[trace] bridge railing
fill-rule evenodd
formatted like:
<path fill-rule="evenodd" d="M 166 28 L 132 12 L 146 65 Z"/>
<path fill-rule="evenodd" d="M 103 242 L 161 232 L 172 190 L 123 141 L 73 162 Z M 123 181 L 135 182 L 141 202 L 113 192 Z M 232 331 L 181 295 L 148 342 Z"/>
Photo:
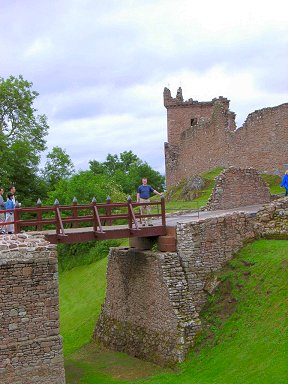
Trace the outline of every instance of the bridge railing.
<path fill-rule="evenodd" d="M 129 196 L 126 202 L 113 202 L 107 198 L 106 203 L 97 203 L 94 198 L 90 204 L 78 204 L 76 200 L 70 205 L 62 205 L 56 200 L 53 206 L 43 206 L 39 202 L 36 207 L 29 207 L 25 208 L 17 207 L 13 210 L 14 216 L 14 221 L 6 222 L 0 222 L 0 226 L 5 227 L 10 224 L 14 224 L 14 232 L 19 233 L 23 228 L 31 230 L 31 226 L 34 230 L 41 231 L 55 228 L 57 235 L 65 236 L 65 229 L 70 228 L 77 228 L 80 226 L 92 226 L 94 232 L 103 233 L 105 226 L 110 226 L 119 221 L 127 223 L 129 229 L 134 229 L 139 230 L 138 222 L 146 218 L 151 217 L 160 219 L 162 227 L 166 225 L 165 212 L 165 200 L 163 196 L 160 201 L 155 201 L 148 203 L 143 203 L 133 202 Z M 138 208 L 148 205 L 153 206 L 157 208 L 157 213 L 142 215 Z M 11 210 L 0 210 L 0 214 L 11 212 Z"/>

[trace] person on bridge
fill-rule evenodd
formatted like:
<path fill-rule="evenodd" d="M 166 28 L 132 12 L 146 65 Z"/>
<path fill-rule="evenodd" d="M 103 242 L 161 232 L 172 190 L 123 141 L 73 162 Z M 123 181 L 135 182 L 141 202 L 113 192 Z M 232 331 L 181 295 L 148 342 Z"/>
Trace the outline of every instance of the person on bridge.
<path fill-rule="evenodd" d="M 139 186 L 137 190 L 137 202 L 144 203 L 150 202 L 150 199 L 151 193 L 154 193 L 161 196 L 163 194 L 158 192 L 158 191 L 147 184 L 147 178 L 142 178 L 142 185 Z M 141 216 L 150 214 L 151 210 L 151 209 L 150 205 L 141 205 L 140 210 Z M 151 217 L 148 218 L 145 218 L 143 224 L 142 222 L 142 226 L 148 225 L 153 226 Z"/>
<path fill-rule="evenodd" d="M 288 170 L 286 170 L 285 175 L 283 177 L 282 181 L 280 185 L 280 187 L 284 187 L 286 191 L 285 196 L 288 196 Z"/>
<path fill-rule="evenodd" d="M 2 187 L 0 187 L 0 210 L 5 210 L 5 203 L 3 197 L 4 192 L 4 188 Z M 5 213 L 3 212 L 4 213 L 0 213 L 0 233 L 2 234 L 6 233 L 5 232 L 4 226 L 1 226 L 1 223 L 5 222 Z"/>
<path fill-rule="evenodd" d="M 7 196 L 7 200 L 5 204 L 5 209 L 10 211 L 8 212 L 6 212 L 6 222 L 13 222 L 14 220 L 14 212 L 15 204 L 13 200 L 13 196 L 14 196 L 12 192 L 8 192 Z M 14 233 L 14 224 L 10 224 L 8 225 L 7 226 L 7 230 L 8 234 L 10 234 Z"/>

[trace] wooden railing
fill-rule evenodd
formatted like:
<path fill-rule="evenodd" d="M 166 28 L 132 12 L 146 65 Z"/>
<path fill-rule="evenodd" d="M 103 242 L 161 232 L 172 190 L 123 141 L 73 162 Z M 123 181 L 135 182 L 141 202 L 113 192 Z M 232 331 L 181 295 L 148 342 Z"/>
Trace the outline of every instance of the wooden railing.
<path fill-rule="evenodd" d="M 0 226 L 6 227 L 10 224 L 14 224 L 14 233 L 20 233 L 22 229 L 28 230 L 41 231 L 56 230 L 57 236 L 66 236 L 67 229 L 91 226 L 94 233 L 104 233 L 104 227 L 112 226 L 116 223 L 126 224 L 130 230 L 140 230 L 138 223 L 146 218 L 157 218 L 161 220 L 160 226 L 166 226 L 165 213 L 165 200 L 163 196 L 160 201 L 155 201 L 148 203 L 141 203 L 135 202 L 129 197 L 126 202 L 111 202 L 110 198 L 107 198 L 106 203 L 97 203 L 94 197 L 90 204 L 78 204 L 76 199 L 73 199 L 72 205 L 62 205 L 56 200 L 53 206 L 43 206 L 39 202 L 36 207 L 29 207 L 25 208 L 17 207 L 13 210 L 14 216 L 14 222 L 0 222 Z M 156 207 L 157 213 L 141 215 L 139 207 L 146 206 Z M 11 210 L 1 210 L 0 214 L 11 212 Z"/>

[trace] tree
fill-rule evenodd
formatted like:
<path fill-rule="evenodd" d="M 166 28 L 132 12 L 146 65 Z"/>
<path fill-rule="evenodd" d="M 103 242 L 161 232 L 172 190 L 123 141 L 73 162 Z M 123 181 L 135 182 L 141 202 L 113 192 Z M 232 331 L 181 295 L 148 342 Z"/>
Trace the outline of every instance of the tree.
<path fill-rule="evenodd" d="M 17 195 L 23 201 L 24 197 L 29 193 L 30 187 L 34 184 L 37 177 L 38 166 L 40 161 L 40 153 L 45 150 L 46 142 L 45 137 L 48 132 L 48 125 L 46 115 L 36 115 L 37 110 L 34 108 L 33 103 L 39 94 L 32 89 L 32 82 L 25 81 L 21 75 L 17 78 L 12 76 L 5 80 L 0 76 L 0 176 L 1 183 L 6 187 L 11 183 L 15 183 L 17 188 Z"/>
<path fill-rule="evenodd" d="M 52 188 L 61 180 L 69 178 L 75 172 L 74 166 L 71 160 L 69 155 L 60 147 L 57 146 L 52 148 L 52 150 L 47 156 L 47 160 L 45 166 L 43 170 L 43 174 L 44 178 Z"/>
<path fill-rule="evenodd" d="M 91 172 L 95 175 L 100 174 L 105 174 L 106 172 L 106 168 L 104 164 L 96 160 L 90 160 L 89 163 L 89 168 Z"/>
<path fill-rule="evenodd" d="M 112 201 L 125 201 L 127 197 L 121 190 L 121 189 L 109 175 L 95 175 L 90 171 L 80 171 L 74 174 L 70 179 L 63 179 L 55 186 L 55 190 L 48 192 L 48 198 L 44 203 L 51 206 L 57 198 L 62 205 L 71 205 L 74 197 L 76 197 L 79 204 L 89 204 L 94 196 L 98 202 L 105 202 L 108 196 L 110 197 Z"/>
<path fill-rule="evenodd" d="M 125 151 L 117 155 L 108 154 L 105 162 L 101 163 L 95 160 L 89 161 L 90 169 L 93 174 L 107 174 L 114 180 L 116 184 L 121 186 L 123 190 L 127 195 L 136 196 L 137 187 L 140 185 L 142 177 L 147 177 L 150 184 L 157 190 L 162 191 L 164 187 L 165 179 L 163 175 L 153 169 L 145 162 L 144 162 L 130 150 L 131 151 Z"/>

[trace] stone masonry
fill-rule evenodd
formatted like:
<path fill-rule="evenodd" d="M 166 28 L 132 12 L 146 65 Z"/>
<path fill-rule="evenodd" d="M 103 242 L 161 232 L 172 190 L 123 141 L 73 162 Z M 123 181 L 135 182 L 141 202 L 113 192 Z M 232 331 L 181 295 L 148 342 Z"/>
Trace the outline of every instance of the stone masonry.
<path fill-rule="evenodd" d="M 183 360 L 195 337 L 200 328 L 200 323 L 186 279 L 180 260 L 175 253 L 159 253 L 147 252 L 134 249 L 114 249 L 110 251 L 107 275 L 107 285 L 106 299 L 94 333 L 94 338 L 106 346 L 118 351 L 122 351 L 141 358 L 154 361 L 160 364 L 168 365 Z"/>
<path fill-rule="evenodd" d="M 251 168 L 242 169 L 231 167 L 223 171 L 216 179 L 214 188 L 206 206 L 206 210 L 221 210 L 244 206 L 267 203 L 270 202 L 271 198 L 269 188 L 265 182 L 260 176 L 256 170 Z"/>
<path fill-rule="evenodd" d="M 190 223 L 179 223 L 176 228 L 177 236 L 177 252 L 156 253 L 137 249 L 114 249 L 110 251 L 107 275 L 107 285 L 106 299 L 99 319 L 96 326 L 94 338 L 106 346 L 118 351 L 123 351 L 135 356 L 165 365 L 173 364 L 178 361 L 183 361 L 188 351 L 194 343 L 195 337 L 201 328 L 199 317 L 199 312 L 206 299 L 207 293 L 215 283 L 214 273 L 221 268 L 246 241 L 252 241 L 256 236 L 253 227 L 252 218 L 242 212 L 227 216 Z"/>
<path fill-rule="evenodd" d="M 288 198 L 285 197 L 274 201 L 270 204 L 265 205 L 257 214 L 255 226 L 256 231 L 264 238 L 271 239 L 283 239 L 288 240 Z"/>
<path fill-rule="evenodd" d="M 109 256 L 106 299 L 95 329 L 94 338 L 107 347 L 119 351 L 124 351 L 134 356 L 165 365 L 173 364 L 178 361 L 183 361 L 189 349 L 193 346 L 195 337 L 201 330 L 199 314 L 209 295 L 218 286 L 217 273 L 233 256 L 246 243 L 261 237 L 288 239 L 288 198 L 283 198 L 266 205 L 255 215 L 242 212 L 237 212 L 219 217 L 200 220 L 196 222 L 179 222 L 176 227 L 177 252 L 155 252 L 136 249 L 112 249 Z"/>
<path fill-rule="evenodd" d="M 262 172 L 267 172 L 271 174 L 280 174 L 284 172 L 288 163 L 288 103 L 273 107 L 261 109 L 249 114 L 242 127 L 236 129 L 235 114 L 229 110 L 229 100 L 221 96 L 210 101 L 200 102 L 191 99 L 184 101 L 181 88 L 178 89 L 176 98 L 172 98 L 170 89 L 164 88 L 164 104 L 167 110 L 167 121 L 168 141 L 165 145 L 166 178 L 167 188 L 176 185 L 182 180 L 219 166 L 226 168 L 230 166 L 242 168 L 252 167 Z"/>
<path fill-rule="evenodd" d="M 59 331 L 58 265 L 55 245 L 51 245 L 40 235 L 31 236 L 23 233 L 16 235 L 3 235 L 0 239 L 0 372 L 1 384 L 64 384 L 65 380 L 62 341 Z"/>

